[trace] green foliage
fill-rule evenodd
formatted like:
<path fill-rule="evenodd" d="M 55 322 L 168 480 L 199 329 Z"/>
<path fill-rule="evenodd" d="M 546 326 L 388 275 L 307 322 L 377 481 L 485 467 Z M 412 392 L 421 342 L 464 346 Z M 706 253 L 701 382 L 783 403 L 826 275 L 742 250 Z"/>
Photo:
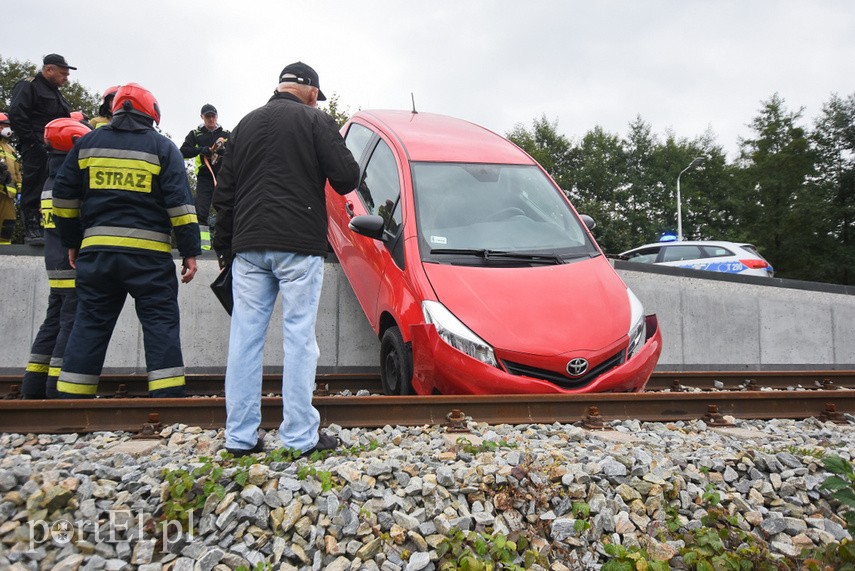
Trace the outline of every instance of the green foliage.
<path fill-rule="evenodd" d="M 325 106 L 320 108 L 335 120 L 339 127 L 341 127 L 346 123 L 349 118 L 349 110 L 341 110 L 339 107 L 339 96 L 335 93 L 329 97 Z"/>
<path fill-rule="evenodd" d="M 670 567 L 669 562 L 653 559 L 645 548 L 635 547 L 627 548 L 621 545 L 606 543 L 604 546 L 604 550 L 610 559 L 601 567 L 601 571 L 669 571 Z"/>
<path fill-rule="evenodd" d="M 224 497 L 224 487 L 219 483 L 223 472 L 223 467 L 214 463 L 210 458 L 204 457 L 199 460 L 203 463 L 191 471 L 183 469 L 171 471 L 164 469 L 161 474 L 167 484 L 167 493 L 162 520 L 167 521 L 175 520 L 184 525 L 188 522 L 189 514 L 203 507 L 209 496 L 214 495 L 221 499 Z"/>
<path fill-rule="evenodd" d="M 842 517 L 846 520 L 848 533 L 855 538 L 855 474 L 851 463 L 837 456 L 831 455 L 823 459 L 824 468 L 833 474 L 822 483 L 820 487 L 831 492 L 830 496 L 841 503 Z"/>
<path fill-rule="evenodd" d="M 471 440 L 463 436 L 456 438 L 455 444 L 462 450 L 471 454 L 476 454 L 484 452 L 494 452 L 500 448 L 516 448 L 517 444 L 503 440 L 498 442 L 495 442 L 487 440 L 483 441 L 477 446 L 473 444 Z"/>
<path fill-rule="evenodd" d="M 456 528 L 451 530 L 448 536 L 435 548 L 440 560 L 436 563 L 441 571 L 484 571 L 496 569 L 517 570 L 529 569 L 535 563 L 547 568 L 548 563 L 545 557 L 530 547 L 528 540 L 523 535 L 513 540 L 502 534 L 487 535 L 471 532 L 466 533 Z"/>

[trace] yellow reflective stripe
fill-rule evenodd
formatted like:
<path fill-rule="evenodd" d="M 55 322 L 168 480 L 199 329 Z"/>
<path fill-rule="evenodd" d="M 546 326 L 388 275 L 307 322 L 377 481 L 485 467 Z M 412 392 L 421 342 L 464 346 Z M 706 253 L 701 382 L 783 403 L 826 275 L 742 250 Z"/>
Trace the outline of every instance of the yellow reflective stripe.
<path fill-rule="evenodd" d="M 196 214 L 192 213 L 174 217 L 170 219 L 172 227 L 177 227 L 183 225 L 190 224 L 198 222 L 198 218 Z"/>
<path fill-rule="evenodd" d="M 31 362 L 27 364 L 26 369 L 27 372 L 42 373 L 47 373 L 49 370 L 49 366 L 46 362 L 45 364 Z"/>
<path fill-rule="evenodd" d="M 52 288 L 62 288 L 73 289 L 75 286 L 75 279 L 49 279 L 49 286 Z"/>
<path fill-rule="evenodd" d="M 80 169 L 96 167 L 107 169 L 116 169 L 141 170 L 151 174 L 158 175 L 161 171 L 160 165 L 151 163 L 144 160 L 126 158 L 89 156 L 91 157 L 80 158 L 78 162 Z"/>
<path fill-rule="evenodd" d="M 13 185 L 6 185 L 6 190 L 9 195 L 10 198 L 15 198 L 17 194 L 17 187 Z"/>
<path fill-rule="evenodd" d="M 59 380 L 57 383 L 57 390 L 64 393 L 84 395 L 94 395 L 97 391 L 97 385 L 91 384 L 78 384 Z"/>
<path fill-rule="evenodd" d="M 151 391 L 166 388 L 181 386 L 185 386 L 185 376 L 180 376 L 151 380 L 148 383 L 148 390 Z"/>
<path fill-rule="evenodd" d="M 113 236 L 91 236 L 83 239 L 81 246 L 83 248 L 94 246 L 116 246 L 121 247 L 136 248 L 161 252 L 172 252 L 171 244 L 150 240 L 137 238 Z"/>
<path fill-rule="evenodd" d="M 52 211 L 53 216 L 57 217 L 64 218 L 72 219 L 79 218 L 80 214 L 80 209 L 61 208 L 57 208 L 54 204 Z"/>
<path fill-rule="evenodd" d="M 58 377 L 60 373 L 61 369 L 61 367 L 51 367 L 48 372 L 48 376 L 53 377 Z"/>

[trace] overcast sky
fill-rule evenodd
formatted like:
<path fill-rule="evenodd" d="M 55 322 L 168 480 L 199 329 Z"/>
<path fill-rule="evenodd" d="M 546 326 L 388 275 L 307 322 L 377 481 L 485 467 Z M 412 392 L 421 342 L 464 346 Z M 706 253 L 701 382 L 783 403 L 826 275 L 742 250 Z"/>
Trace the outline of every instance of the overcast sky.
<path fill-rule="evenodd" d="M 214 103 L 223 127 L 232 128 L 244 114 L 267 101 L 285 64 L 301 59 L 315 68 L 326 96 L 337 94 L 344 111 L 374 108 L 411 109 L 411 93 L 419 111 L 451 115 L 475 122 L 504 135 L 520 123 L 527 127 L 541 115 L 558 122 L 558 132 L 575 141 L 595 126 L 625 136 L 628 124 L 639 114 L 662 138 L 669 130 L 681 138 L 696 138 L 710 128 L 732 159 L 739 139 L 751 135 L 747 125 L 771 94 L 779 93 L 792 111 L 804 107 L 805 126 L 811 124 L 833 92 L 844 97 L 855 93 L 855 3 L 851 0 L 659 0 L 545 0 L 391 0 L 373 1 L 149 0 L 135 3 L 55 0 L 28 0 L 5 10 L 1 56 L 40 64 L 45 53 L 60 53 L 77 69 L 71 77 L 92 90 L 134 81 L 154 92 L 163 114 L 161 127 L 179 143 L 199 122 L 201 104 Z"/>

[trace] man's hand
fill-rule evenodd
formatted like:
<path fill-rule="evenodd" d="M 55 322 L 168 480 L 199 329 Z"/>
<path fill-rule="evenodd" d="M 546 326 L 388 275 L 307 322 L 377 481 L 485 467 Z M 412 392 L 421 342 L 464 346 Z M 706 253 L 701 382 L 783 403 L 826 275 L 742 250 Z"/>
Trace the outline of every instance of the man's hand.
<path fill-rule="evenodd" d="M 76 269 L 76 262 L 78 255 L 79 250 L 76 248 L 68 248 L 68 257 L 69 263 L 72 268 Z"/>
<path fill-rule="evenodd" d="M 199 153 L 200 155 L 209 157 L 211 156 L 213 152 L 211 148 L 212 147 L 204 146 L 200 148 L 200 152 Z"/>
<path fill-rule="evenodd" d="M 183 258 L 182 264 L 181 279 L 182 283 L 188 283 L 192 280 L 196 273 L 197 269 L 196 256 L 189 257 Z"/>

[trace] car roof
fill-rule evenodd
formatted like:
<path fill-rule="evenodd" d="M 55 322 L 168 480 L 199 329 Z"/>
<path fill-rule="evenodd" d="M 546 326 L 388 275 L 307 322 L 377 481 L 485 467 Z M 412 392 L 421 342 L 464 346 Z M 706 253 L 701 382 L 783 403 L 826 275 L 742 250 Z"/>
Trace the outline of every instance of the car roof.
<path fill-rule="evenodd" d="M 729 247 L 746 247 L 744 246 L 754 247 L 751 243 L 743 242 L 717 241 L 683 241 L 679 242 L 675 241 L 669 242 L 658 242 L 650 243 L 630 249 L 620 255 L 640 249 L 644 248 L 662 246 L 685 245 L 714 246 Z"/>
<path fill-rule="evenodd" d="M 399 142 L 403 147 L 410 161 L 491 163 L 504 164 L 534 164 L 533 160 L 521 149 L 503 137 L 485 128 L 464 120 L 438 114 L 395 110 L 362 110 L 355 114 L 351 119 L 365 121 Z"/>

